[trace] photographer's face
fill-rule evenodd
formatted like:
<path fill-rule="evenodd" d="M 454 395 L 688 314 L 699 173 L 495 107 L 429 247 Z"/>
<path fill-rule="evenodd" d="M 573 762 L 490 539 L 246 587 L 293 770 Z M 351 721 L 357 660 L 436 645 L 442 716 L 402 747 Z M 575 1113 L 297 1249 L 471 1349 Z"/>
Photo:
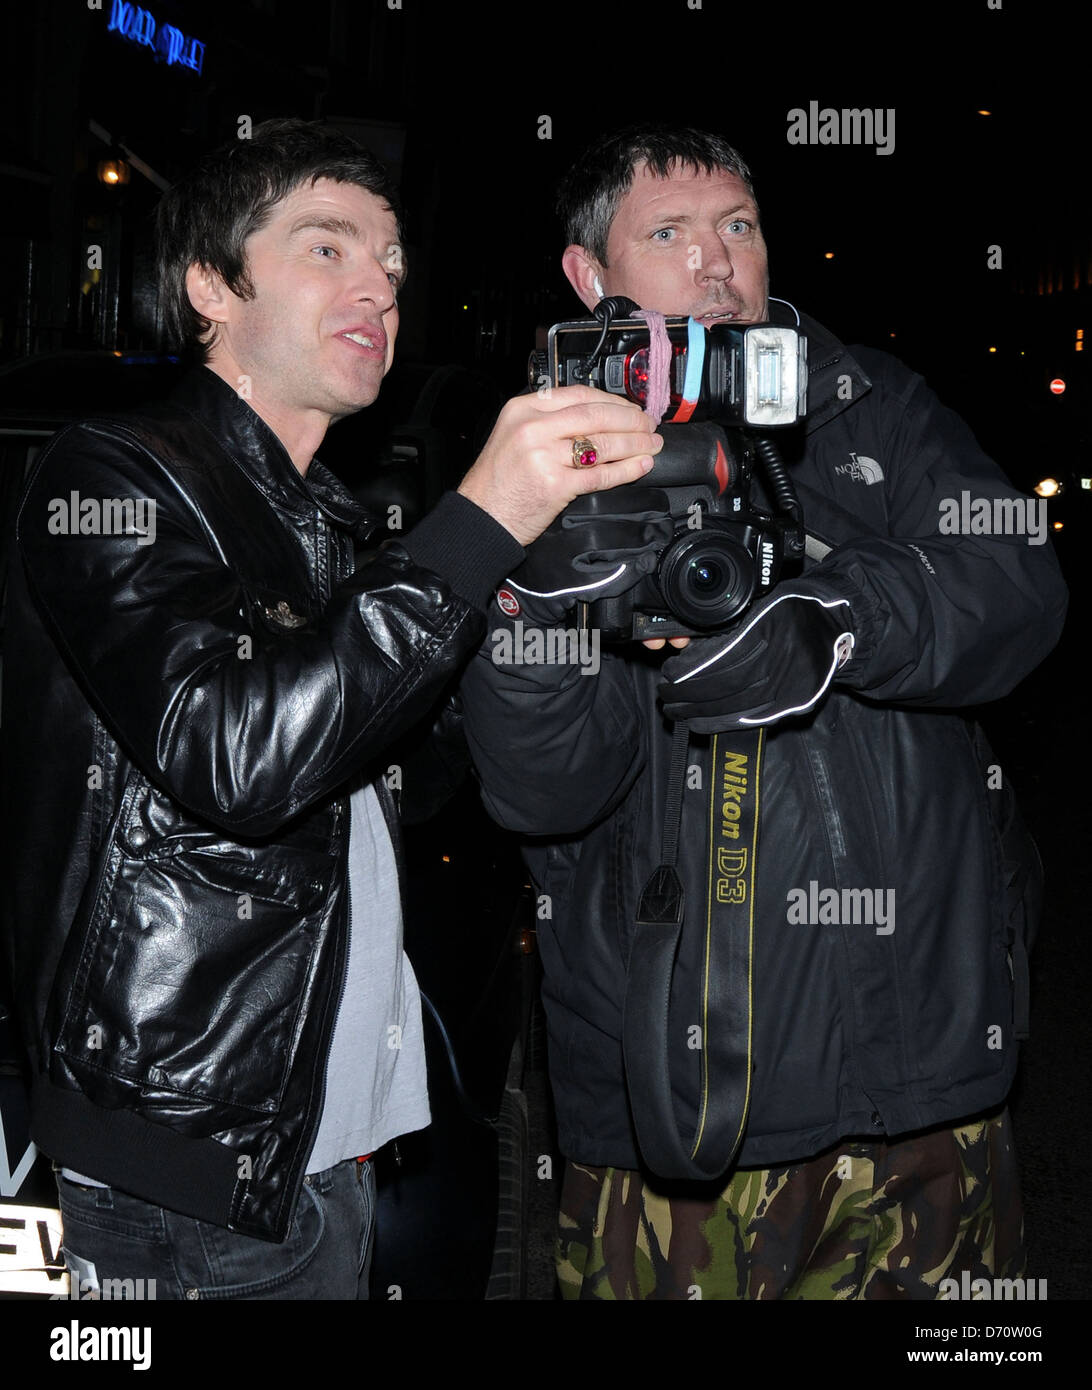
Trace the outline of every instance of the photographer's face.
<path fill-rule="evenodd" d="M 605 295 L 626 295 L 642 307 L 671 315 L 689 315 L 709 325 L 718 321 L 759 322 L 766 320 L 768 283 L 767 256 L 755 202 L 741 179 L 725 170 L 707 174 L 679 165 L 668 179 L 654 176 L 641 164 L 608 232 L 607 265 L 600 265 L 584 248 L 569 247 L 563 260 L 565 271 L 586 306 L 592 308 L 600 297 L 593 285 L 597 274 Z"/>

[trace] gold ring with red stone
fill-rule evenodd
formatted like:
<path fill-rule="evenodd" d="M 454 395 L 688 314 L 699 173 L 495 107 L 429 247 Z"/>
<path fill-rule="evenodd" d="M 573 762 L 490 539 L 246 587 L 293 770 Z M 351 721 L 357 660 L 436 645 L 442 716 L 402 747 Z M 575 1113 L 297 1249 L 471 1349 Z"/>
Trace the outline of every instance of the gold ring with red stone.
<path fill-rule="evenodd" d="M 597 461 L 597 452 L 591 440 L 585 437 L 577 437 L 572 440 L 572 452 L 573 466 L 580 468 L 593 466 Z"/>

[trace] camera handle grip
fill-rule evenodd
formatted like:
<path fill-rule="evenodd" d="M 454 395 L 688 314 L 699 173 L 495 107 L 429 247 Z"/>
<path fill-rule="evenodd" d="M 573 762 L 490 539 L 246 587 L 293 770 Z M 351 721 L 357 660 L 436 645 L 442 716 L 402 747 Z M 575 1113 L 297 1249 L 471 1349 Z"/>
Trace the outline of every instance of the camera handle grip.
<path fill-rule="evenodd" d="M 643 484 L 661 487 L 680 486 L 711 486 L 722 496 L 736 486 L 741 472 L 738 453 L 721 426 L 707 422 L 679 425 L 660 425 L 660 431 L 665 442 L 662 450 L 654 458 L 653 467 L 643 480 Z"/>

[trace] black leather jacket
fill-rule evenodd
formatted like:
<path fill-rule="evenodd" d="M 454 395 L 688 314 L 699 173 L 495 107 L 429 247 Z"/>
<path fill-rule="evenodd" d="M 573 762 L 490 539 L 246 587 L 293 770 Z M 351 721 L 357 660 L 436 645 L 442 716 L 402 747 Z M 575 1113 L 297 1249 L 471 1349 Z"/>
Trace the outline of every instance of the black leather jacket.
<path fill-rule="evenodd" d="M 202 368 L 167 402 L 132 417 L 86 422 L 58 435 L 32 473 L 18 519 L 18 555 L 11 567 L 5 700 L 7 956 L 33 1070 L 31 1135 L 48 1156 L 139 1197 L 254 1236 L 279 1241 L 287 1231 L 322 1109 L 325 1067 L 347 957 L 347 783 L 371 769 L 399 845 L 385 772 L 396 740 L 427 716 L 482 635 L 485 596 L 522 551 L 505 530 L 463 497 L 451 493 L 405 540 L 389 541 L 355 574 L 352 549 L 375 528 L 345 489 L 316 461 L 303 480 L 271 430 L 222 379 Z M 97 506 L 102 499 L 154 501 L 154 537 L 116 533 L 120 510 Z"/>
<path fill-rule="evenodd" d="M 858 644 L 829 696 L 806 716 L 770 727 L 763 757 L 754 930 L 753 1060 L 749 1115 L 738 1163 L 763 1167 L 809 1156 L 849 1135 L 897 1134 L 959 1119 L 1003 1102 L 1011 1084 L 1027 1009 L 1027 952 L 1038 860 L 1018 820 L 1005 770 L 996 768 L 980 731 L 955 709 L 1004 696 L 1056 643 L 1067 597 L 1051 547 L 1017 535 L 947 535 L 938 525 L 944 499 L 1019 496 L 965 427 L 914 373 L 883 353 L 844 347 L 816 323 L 806 322 L 810 364 L 807 430 L 779 440 L 802 501 L 807 530 L 832 550 L 784 589 L 849 600 Z M 528 836 L 526 858 L 542 894 L 538 924 L 561 1150 L 573 1161 L 633 1168 L 639 1159 L 623 1067 L 623 1002 L 640 892 L 659 861 L 672 741 L 657 700 L 660 658 L 604 652 L 597 676 L 560 664 L 494 664 L 492 636 L 462 681 L 467 731 L 489 809 L 501 824 Z M 722 769 L 711 737 L 692 736 L 678 854 L 694 941 L 701 943 L 716 865 Z M 851 922 L 801 924 L 786 912 L 791 891 L 890 891 L 895 912 L 890 932 Z M 684 1130 L 696 1132 L 699 1094 L 698 1058 L 682 1025 L 669 1038 L 676 1103 Z M 678 968 L 693 983 L 683 1023 L 697 1022 L 702 958 L 683 949 Z M 495 603 L 488 618 L 491 634 L 513 624 Z M 559 621 L 524 604 L 523 624 Z"/>

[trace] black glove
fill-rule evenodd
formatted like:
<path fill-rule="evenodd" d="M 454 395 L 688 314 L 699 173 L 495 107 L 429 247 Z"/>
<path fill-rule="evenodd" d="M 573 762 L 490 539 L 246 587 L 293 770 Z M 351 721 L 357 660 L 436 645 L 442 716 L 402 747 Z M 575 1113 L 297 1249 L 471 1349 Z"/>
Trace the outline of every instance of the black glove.
<path fill-rule="evenodd" d="M 522 608 L 542 620 L 560 617 L 578 602 L 613 597 L 628 590 L 656 566 L 659 551 L 670 541 L 675 531 L 666 496 L 659 489 L 631 488 L 589 495 L 563 512 L 529 548 L 523 563 L 500 588 Z M 501 602 L 505 612 L 513 612 L 512 607 Z"/>
<path fill-rule="evenodd" d="M 666 715 L 674 721 L 687 720 L 694 732 L 707 733 L 771 724 L 780 719 L 808 711 L 822 698 L 838 671 L 849 660 L 855 642 L 849 603 L 844 599 L 827 599 L 787 590 L 765 601 L 756 611 L 749 612 L 736 630 L 695 640 L 662 666 L 668 681 L 658 688 Z"/>

